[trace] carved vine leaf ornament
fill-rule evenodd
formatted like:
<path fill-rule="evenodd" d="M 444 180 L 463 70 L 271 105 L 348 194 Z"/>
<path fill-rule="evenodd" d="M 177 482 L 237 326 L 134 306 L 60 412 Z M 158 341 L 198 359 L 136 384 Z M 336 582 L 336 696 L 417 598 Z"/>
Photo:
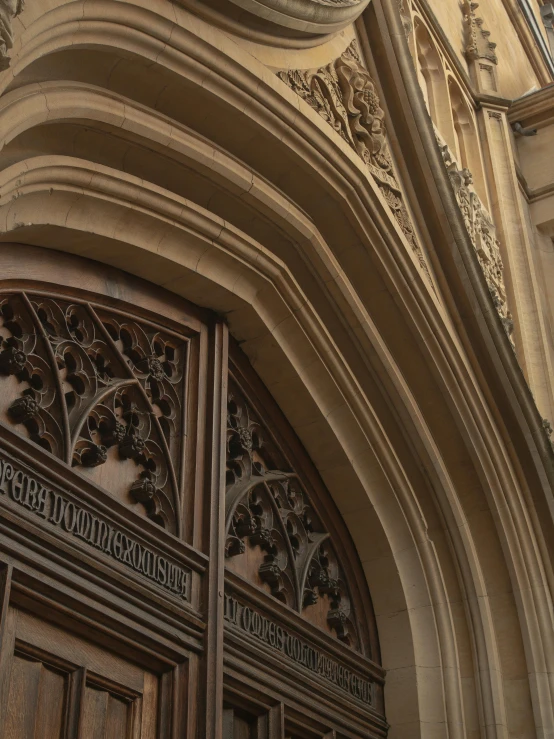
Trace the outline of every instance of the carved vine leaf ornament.
<path fill-rule="evenodd" d="M 13 34 L 12 25 L 13 19 L 21 13 L 24 7 L 25 0 L 0 0 L 0 71 L 5 69 L 9 66 L 10 58 L 8 53 L 13 46 Z"/>
<path fill-rule="evenodd" d="M 468 40 L 466 48 L 466 56 L 471 60 L 486 59 L 495 64 L 499 63 L 495 50 L 497 45 L 490 40 L 490 32 L 484 29 L 484 19 L 477 16 L 476 11 L 479 7 L 479 3 L 468 1 L 466 4 L 464 15 L 467 28 Z"/>
<path fill-rule="evenodd" d="M 278 71 L 278 76 L 283 81 L 315 110 L 357 153 L 367 166 L 406 238 L 417 257 L 420 266 L 429 278 L 428 268 L 414 231 L 394 169 L 388 145 L 384 121 L 385 115 L 371 77 L 362 64 L 356 41 L 354 41 L 337 60 L 319 69 Z"/>
<path fill-rule="evenodd" d="M 405 5 L 405 0 L 397 0 L 397 3 L 401 20 L 405 35 L 408 38 L 413 29 L 413 25 L 409 9 Z"/>
<path fill-rule="evenodd" d="M 248 551 L 260 554 L 255 560 L 257 572 L 250 572 L 250 577 L 265 585 L 272 595 L 319 625 L 325 625 L 340 640 L 356 648 L 358 644 L 358 637 L 351 611 L 351 601 L 345 577 L 331 540 L 310 501 L 297 474 L 292 470 L 275 469 L 281 456 L 265 437 L 264 430 L 237 387 L 231 386 L 228 402 L 227 435 L 226 522 L 226 556 L 232 566 L 232 559 L 248 558 Z"/>
<path fill-rule="evenodd" d="M 93 469 L 109 462 L 115 478 L 122 479 L 129 504 L 142 503 L 146 516 L 175 533 L 181 451 L 184 364 L 186 353 L 185 341 L 165 335 L 154 327 L 88 304 L 33 294 L 0 295 L 0 372 L 4 398 L 8 399 L 7 417 L 33 441 L 78 470 Z"/>
<path fill-rule="evenodd" d="M 492 219 L 472 186 L 473 181 L 471 172 L 467 168 L 460 169 L 449 148 L 436 129 L 435 134 L 460 210 L 463 216 L 465 225 L 474 247 L 480 265 L 495 306 L 501 319 L 506 333 L 513 347 L 514 343 L 512 337 L 514 325 L 511 313 L 508 309 L 503 272 L 504 268 L 501 256 L 501 248 Z"/>

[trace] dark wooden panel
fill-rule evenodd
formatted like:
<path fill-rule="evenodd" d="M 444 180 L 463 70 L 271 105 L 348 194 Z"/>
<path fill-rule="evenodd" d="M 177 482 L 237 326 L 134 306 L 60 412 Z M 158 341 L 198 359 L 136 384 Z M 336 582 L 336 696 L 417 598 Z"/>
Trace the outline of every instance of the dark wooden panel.
<path fill-rule="evenodd" d="M 4 724 L 0 734 L 7 739 L 125 739 L 163 739 L 169 734 L 157 732 L 160 704 L 159 697 L 159 678 L 103 648 L 27 613 L 11 608 L 8 621 L 14 624 L 15 640 L 11 641 L 15 647 L 10 659 L 5 661 L 5 693 L 0 699 L 4 704 Z"/>
<path fill-rule="evenodd" d="M 13 657 L 10 673 L 10 684 L 6 711 L 5 736 L 11 739 L 60 739 L 64 734 L 66 713 L 69 695 L 69 675 L 54 669 L 32 657 L 17 652 Z"/>
<path fill-rule="evenodd" d="M 116 301 L 102 285 L 102 270 L 82 260 L 61 261 L 64 284 L 56 285 L 56 270 L 41 256 L 49 284 L 14 279 L 0 288 L 0 534 L 7 541 L 2 556 L 12 564 L 0 570 L 0 738 L 13 739 L 373 739 L 386 735 L 382 696 L 383 679 L 372 609 L 360 563 L 335 504 L 274 401 L 235 346 L 229 364 L 227 327 L 216 317 L 174 301 L 169 295 L 123 277 L 124 291 Z M 81 291 L 76 268 L 86 273 L 87 292 Z M 36 277 L 29 250 L 22 250 Z"/>

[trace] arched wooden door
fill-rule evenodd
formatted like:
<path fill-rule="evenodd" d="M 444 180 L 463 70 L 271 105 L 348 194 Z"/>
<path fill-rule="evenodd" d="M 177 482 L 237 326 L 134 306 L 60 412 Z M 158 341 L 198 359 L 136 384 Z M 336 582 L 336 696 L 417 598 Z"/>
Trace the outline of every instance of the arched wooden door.
<path fill-rule="evenodd" d="M 0 254 L 0 630 L 0 734 L 8 739 L 194 739 L 294 739 L 379 737 L 385 734 L 383 679 L 371 604 L 357 556 L 337 509 L 281 413 L 217 317 L 148 284 L 87 261 L 31 247 L 2 247 Z"/>

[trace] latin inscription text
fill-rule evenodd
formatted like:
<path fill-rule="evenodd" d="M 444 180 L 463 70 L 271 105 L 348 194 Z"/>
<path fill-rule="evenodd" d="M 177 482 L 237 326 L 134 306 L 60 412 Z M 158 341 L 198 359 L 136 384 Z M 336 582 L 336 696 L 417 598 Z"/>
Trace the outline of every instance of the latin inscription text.
<path fill-rule="evenodd" d="M 226 593 L 224 617 L 226 621 L 255 637 L 276 650 L 280 652 L 296 663 L 316 674 L 368 705 L 372 705 L 372 686 L 370 682 L 358 676 L 350 670 L 290 633 L 285 629 L 257 611 L 241 603 Z"/>
<path fill-rule="evenodd" d="M 22 471 L 6 460 L 0 458 L 0 495 L 6 495 L 14 502 L 32 512 L 52 525 L 60 528 L 153 581 L 158 585 L 183 599 L 188 600 L 189 580 L 190 572 L 172 563 L 162 556 L 157 554 L 95 515 L 41 484 L 38 480 Z"/>

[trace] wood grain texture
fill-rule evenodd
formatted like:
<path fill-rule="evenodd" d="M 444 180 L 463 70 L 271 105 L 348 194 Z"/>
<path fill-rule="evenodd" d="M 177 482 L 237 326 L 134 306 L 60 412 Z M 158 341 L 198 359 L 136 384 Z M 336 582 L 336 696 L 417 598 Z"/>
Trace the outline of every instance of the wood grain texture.
<path fill-rule="evenodd" d="M 291 428 L 236 346 L 229 347 L 228 328 L 218 318 L 167 298 L 139 282 L 121 278 L 131 303 L 109 297 L 114 283 L 101 292 L 103 269 L 72 259 L 62 264 L 65 286 L 57 285 L 52 264 L 43 258 L 41 265 L 49 284 L 22 278 L 0 288 L 0 528 L 5 545 L 0 568 L 0 735 L 9 739 L 356 739 L 385 736 L 381 696 L 383 679 L 371 606 L 360 565 L 339 514 Z M 173 558 L 192 573 L 185 599 L 179 600 L 167 582 Z M 228 623 L 228 592 L 251 614 L 249 629 Z M 80 524 L 105 519 L 108 544 L 99 548 Z M 157 560 L 156 574 L 133 565 L 132 558 L 150 551 Z M 82 290 L 74 270 L 86 264 Z M 252 622 L 267 624 L 265 636 L 250 627 Z M 360 684 L 371 686 L 364 705 Z M 132 488 L 141 479 L 144 491 Z"/>

